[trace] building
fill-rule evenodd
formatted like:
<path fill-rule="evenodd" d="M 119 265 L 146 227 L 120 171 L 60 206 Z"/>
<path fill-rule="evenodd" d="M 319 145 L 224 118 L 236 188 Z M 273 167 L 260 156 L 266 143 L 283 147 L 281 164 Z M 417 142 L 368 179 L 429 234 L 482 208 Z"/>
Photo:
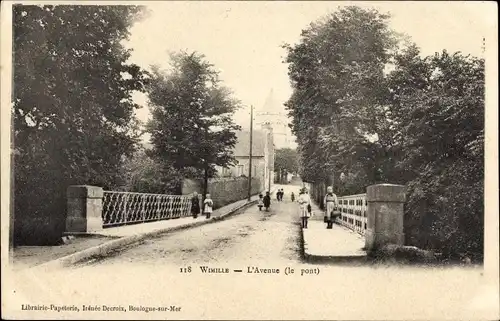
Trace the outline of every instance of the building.
<path fill-rule="evenodd" d="M 276 101 L 272 88 L 262 108 L 256 110 L 256 115 L 255 120 L 257 127 L 270 126 L 273 131 L 275 149 L 288 148 L 296 149 L 296 143 L 289 126 L 289 118 L 284 105 Z"/>
<path fill-rule="evenodd" d="M 269 125 L 263 126 L 261 130 L 254 130 L 252 140 L 252 177 L 259 178 L 261 185 L 261 190 L 269 190 L 269 185 L 272 181 L 274 166 L 274 154 L 273 129 Z M 217 167 L 218 176 L 223 177 L 237 177 L 244 176 L 248 178 L 250 161 L 250 130 L 243 130 L 236 132 L 237 142 L 233 150 L 233 154 L 236 160 L 236 164 L 227 168 Z"/>

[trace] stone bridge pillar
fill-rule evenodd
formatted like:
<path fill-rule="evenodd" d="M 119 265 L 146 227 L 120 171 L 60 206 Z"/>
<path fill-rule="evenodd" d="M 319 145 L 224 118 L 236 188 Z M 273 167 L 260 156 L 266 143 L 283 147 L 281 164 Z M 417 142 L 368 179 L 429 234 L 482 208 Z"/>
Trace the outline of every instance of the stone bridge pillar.
<path fill-rule="evenodd" d="M 74 185 L 67 188 L 67 205 L 66 234 L 82 234 L 99 231 L 103 229 L 102 211 L 103 209 L 103 190 L 101 187 L 82 185 Z"/>
<path fill-rule="evenodd" d="M 403 216 L 404 215 L 403 208 L 405 200 L 405 195 L 406 191 L 405 186 L 389 184 L 380 184 L 368 186 L 366 195 L 367 203 L 367 226 L 365 243 L 365 247 L 368 251 L 376 249 L 384 245 L 389 244 L 404 245 Z"/>

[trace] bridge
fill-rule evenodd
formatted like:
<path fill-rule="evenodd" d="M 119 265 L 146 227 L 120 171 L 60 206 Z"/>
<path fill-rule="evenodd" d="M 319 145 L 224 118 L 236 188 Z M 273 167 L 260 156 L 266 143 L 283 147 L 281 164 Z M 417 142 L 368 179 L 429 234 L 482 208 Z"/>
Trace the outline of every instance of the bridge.
<path fill-rule="evenodd" d="M 338 197 L 339 205 L 338 210 L 340 215 L 336 220 L 337 225 L 331 230 L 326 229 L 322 221 L 324 212 L 314 203 L 313 205 L 315 215 L 311 220 L 309 229 L 303 231 L 304 249 L 307 257 L 364 257 L 370 252 L 389 244 L 399 246 L 404 246 L 403 209 L 405 198 L 405 187 L 400 185 L 386 184 L 368 186 L 366 194 L 342 196 Z M 190 195 L 169 195 L 108 191 L 96 186 L 70 186 L 67 193 L 68 201 L 68 214 L 66 224 L 66 235 L 96 234 L 110 236 L 128 236 L 149 231 L 192 224 Z M 243 200 L 216 212 L 214 219 L 236 208 L 253 203 Z M 310 190 L 312 199 L 321 200 L 323 195 L 317 186 L 305 183 L 304 185 Z M 300 186 L 283 185 L 289 190 L 297 193 Z M 255 195 L 251 201 L 257 200 Z"/>

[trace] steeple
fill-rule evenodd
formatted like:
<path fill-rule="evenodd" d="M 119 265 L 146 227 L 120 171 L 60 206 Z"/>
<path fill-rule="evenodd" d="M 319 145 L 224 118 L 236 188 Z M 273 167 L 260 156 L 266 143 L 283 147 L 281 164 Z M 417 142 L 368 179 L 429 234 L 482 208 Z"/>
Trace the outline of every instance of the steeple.
<path fill-rule="evenodd" d="M 284 114 L 284 109 L 281 104 L 276 101 L 274 93 L 274 89 L 271 89 L 266 99 L 264 104 L 260 110 L 259 111 L 260 113 L 279 114 Z"/>
<path fill-rule="evenodd" d="M 291 136 L 291 132 L 288 126 L 289 121 L 284 105 L 275 99 L 274 90 L 271 89 L 263 105 L 256 112 L 256 124 L 265 131 L 272 133 L 274 145 L 278 148 L 288 147 L 292 144 Z"/>

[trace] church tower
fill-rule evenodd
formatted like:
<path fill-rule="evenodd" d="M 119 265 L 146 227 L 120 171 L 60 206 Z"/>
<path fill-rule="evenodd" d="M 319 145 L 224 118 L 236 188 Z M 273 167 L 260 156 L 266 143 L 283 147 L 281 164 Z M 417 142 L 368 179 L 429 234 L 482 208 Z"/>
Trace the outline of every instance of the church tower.
<path fill-rule="evenodd" d="M 271 127 L 272 128 L 274 144 L 276 149 L 287 148 L 295 148 L 295 145 L 290 128 L 288 127 L 289 121 L 284 105 L 277 102 L 275 98 L 273 89 L 271 89 L 263 106 L 257 110 L 255 120 L 257 125 L 264 129 Z"/>

